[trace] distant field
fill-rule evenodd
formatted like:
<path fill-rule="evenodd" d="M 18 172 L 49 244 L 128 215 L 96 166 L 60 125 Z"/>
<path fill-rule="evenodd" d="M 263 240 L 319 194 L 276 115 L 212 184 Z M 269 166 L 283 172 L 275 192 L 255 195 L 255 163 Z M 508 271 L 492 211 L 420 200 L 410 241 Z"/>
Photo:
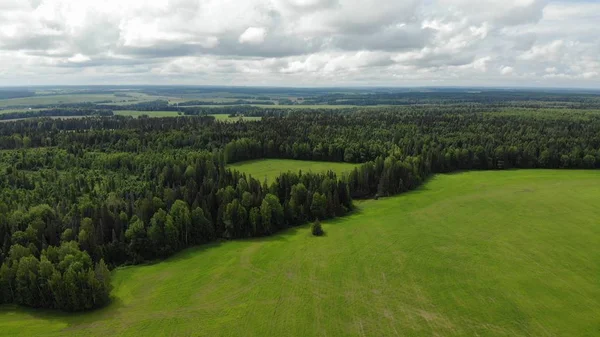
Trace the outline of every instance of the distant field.
<path fill-rule="evenodd" d="M 130 116 L 138 117 L 142 115 L 146 115 L 150 117 L 175 117 L 179 116 L 178 112 L 174 111 L 143 111 L 121 110 L 114 110 L 115 115 Z M 260 120 L 262 117 L 237 117 L 231 118 L 226 114 L 214 114 L 209 116 L 214 116 L 217 120 L 227 122 L 235 122 L 241 119 L 247 121 L 253 121 Z"/>
<path fill-rule="evenodd" d="M 0 100 L 0 106 L 32 106 L 42 104 L 60 104 L 73 103 L 96 102 L 111 100 L 122 100 L 122 97 L 117 97 L 111 94 L 92 94 L 88 95 L 84 94 L 80 94 L 76 95 L 61 95 L 41 96 L 37 96 L 22 98 Z"/>
<path fill-rule="evenodd" d="M 301 170 L 304 172 L 324 172 L 331 170 L 339 174 L 350 171 L 355 167 L 359 165 L 357 164 L 330 162 L 305 161 L 297 160 L 272 159 L 260 159 L 262 160 L 247 161 L 229 165 L 227 166 L 250 175 L 262 182 L 265 178 L 269 181 L 272 181 L 280 175 L 281 173 L 290 171 L 295 172 Z"/>
<path fill-rule="evenodd" d="M 262 117 L 229 117 L 229 115 L 225 114 L 213 114 L 209 116 L 211 116 L 215 117 L 215 119 L 219 121 L 230 122 L 235 122 L 240 120 L 241 119 L 245 121 L 258 121 L 262 119 Z"/>
<path fill-rule="evenodd" d="M 19 109 L 6 109 L 0 110 L 0 114 L 12 113 L 19 112 L 19 113 L 24 112 L 32 112 L 41 110 L 43 109 L 28 109 L 23 108 Z M 1 103 L 1 99 L 0 101 Z"/>
<path fill-rule="evenodd" d="M 358 203 L 360 211 L 348 217 L 323 222 L 326 237 L 312 238 L 307 225 L 267 238 L 218 243 L 187 250 L 163 262 L 152 265 L 122 268 L 115 272 L 114 303 L 105 309 L 87 313 L 68 314 L 4 306 L 0 311 L 0 334 L 6 336 L 380 336 L 597 336 L 600 326 L 600 212 L 596 202 L 600 196 L 600 177 L 597 171 L 522 170 L 518 171 L 460 173 L 436 176 L 420 190 L 395 197 Z"/>
<path fill-rule="evenodd" d="M 232 94 L 222 93 L 208 96 L 204 95 L 180 95 L 185 97 L 167 96 L 155 96 L 133 91 L 97 94 L 90 94 L 71 92 L 64 90 L 39 90 L 36 96 L 10 99 L 0 99 L 0 107 L 17 106 L 27 107 L 38 105 L 63 104 L 78 103 L 100 103 L 110 105 L 120 106 L 148 101 L 163 100 L 167 101 L 172 105 L 183 102 L 196 100 L 205 102 L 232 103 L 241 99 L 229 97 Z M 286 109 L 342 109 L 356 107 L 351 105 L 278 105 L 248 104 L 255 107 Z M 215 107 L 220 108 L 225 107 L 222 105 L 201 105 L 197 107 L 208 108 Z M 285 97 L 293 100 L 297 99 L 293 97 Z M 240 106 L 242 105 L 226 105 L 228 106 Z"/>
<path fill-rule="evenodd" d="M 276 105 L 254 104 L 245 104 L 247 105 L 265 108 L 276 109 L 337 109 L 352 108 L 357 106 L 349 105 Z M 191 107 L 214 108 L 231 107 L 240 106 L 244 105 L 200 105 L 198 106 L 189 106 Z M 374 107 L 378 107 L 376 106 L 367 106 L 364 108 Z"/>
<path fill-rule="evenodd" d="M 127 116 L 131 116 L 138 117 L 142 115 L 146 115 L 150 117 L 174 117 L 178 116 L 178 112 L 172 111 L 141 111 L 121 110 L 118 110 L 114 111 L 115 116 L 116 115 Z"/>
<path fill-rule="evenodd" d="M 26 118 L 22 118 L 10 119 L 0 120 L 0 123 L 5 123 L 18 121 L 22 120 L 26 120 L 40 118 L 60 119 L 76 119 L 92 117 L 94 116 L 48 116 L 46 117 L 40 117 Z"/>
<path fill-rule="evenodd" d="M 148 111 L 126 110 L 115 110 L 114 113 L 115 115 L 128 116 L 138 117 L 144 115 L 151 117 L 175 117 L 179 116 L 178 112 L 174 111 Z M 263 117 L 235 117 L 231 118 L 226 114 L 214 114 L 210 116 L 214 116 L 217 120 L 225 122 L 236 122 L 241 119 L 245 121 L 259 121 Z M 0 114 L 6 113 L 19 112 L 29 112 L 38 111 L 44 109 L 33 109 L 29 110 L 25 109 L 8 109 L 6 110 L 0 110 Z"/>
<path fill-rule="evenodd" d="M 102 103 L 105 104 L 131 104 L 140 102 L 164 99 L 168 99 L 168 97 L 153 96 L 141 93 L 134 92 L 132 93 L 128 93 L 126 97 L 109 93 L 105 94 L 68 94 L 46 95 L 39 95 L 30 97 L 10 99 L 0 99 L 0 107 L 17 106 L 21 106 L 25 107 L 38 105 L 57 104 L 82 103 L 91 103 L 106 102 L 110 101 L 110 103 Z"/>
<path fill-rule="evenodd" d="M 350 105 L 273 105 L 254 105 L 257 106 L 267 108 L 271 108 L 292 109 L 338 109 L 351 108 L 355 106 Z"/>

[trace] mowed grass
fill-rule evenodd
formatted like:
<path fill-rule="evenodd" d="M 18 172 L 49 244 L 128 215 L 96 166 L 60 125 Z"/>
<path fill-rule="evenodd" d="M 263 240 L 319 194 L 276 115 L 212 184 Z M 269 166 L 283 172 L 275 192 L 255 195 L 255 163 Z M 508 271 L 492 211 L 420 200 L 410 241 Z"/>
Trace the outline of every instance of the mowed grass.
<path fill-rule="evenodd" d="M 327 236 L 317 238 L 310 235 L 307 225 L 271 237 L 214 244 L 187 250 L 166 261 L 157 264 L 119 269 L 115 274 L 114 304 L 99 311 L 72 315 L 10 307 L 0 308 L 0 334 L 22 336 L 407 336 L 599 336 L 600 325 L 600 172 L 584 171 L 523 170 L 496 172 L 475 172 L 435 176 L 419 190 L 395 197 L 357 203 L 360 210 L 348 217 L 322 223 Z"/>
<path fill-rule="evenodd" d="M 228 165 L 228 167 L 245 173 L 263 182 L 266 178 L 268 182 L 273 182 L 281 173 L 290 172 L 298 173 L 300 170 L 305 173 L 309 172 L 318 173 L 332 171 L 339 175 L 351 171 L 360 164 L 332 162 L 306 161 L 298 160 L 274 159 L 261 159 L 259 160 L 246 161 Z"/>

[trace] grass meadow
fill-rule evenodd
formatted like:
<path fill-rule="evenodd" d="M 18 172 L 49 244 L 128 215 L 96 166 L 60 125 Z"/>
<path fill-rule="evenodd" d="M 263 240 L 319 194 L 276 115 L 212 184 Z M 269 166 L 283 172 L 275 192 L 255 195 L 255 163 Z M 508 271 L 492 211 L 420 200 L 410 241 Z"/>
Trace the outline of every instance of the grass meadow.
<path fill-rule="evenodd" d="M 262 119 L 262 117 L 255 117 L 251 116 L 247 117 L 246 116 L 240 117 L 229 117 L 229 115 L 225 114 L 212 114 L 209 116 L 214 116 L 217 121 L 234 123 L 241 120 L 246 121 L 258 121 Z"/>
<path fill-rule="evenodd" d="M 146 111 L 124 110 L 118 110 L 114 111 L 115 115 L 129 116 L 138 117 L 143 115 L 147 115 L 149 117 L 176 117 L 181 115 L 176 111 Z M 231 122 L 231 123 L 239 121 L 241 119 L 245 121 L 251 121 L 260 120 L 262 117 L 230 117 L 226 114 L 212 114 L 211 116 L 215 117 L 216 120 L 224 122 Z"/>
<path fill-rule="evenodd" d="M 0 99 L 0 107 L 18 107 L 18 106 L 26 108 L 31 106 L 40 105 L 53 105 L 79 103 L 94 103 L 103 102 L 103 104 L 125 105 L 148 101 L 158 100 L 162 99 L 167 101 L 171 97 L 159 96 L 153 96 L 142 93 L 135 92 L 131 92 L 124 96 L 120 96 L 113 93 L 99 94 L 75 94 L 71 93 L 57 94 L 51 94 L 37 95 L 29 97 L 6 99 Z"/>
<path fill-rule="evenodd" d="M 113 100 L 122 100 L 123 98 L 110 94 L 80 94 L 78 95 L 66 94 L 64 95 L 39 95 L 30 97 L 9 99 L 4 99 L 0 100 L 0 107 L 11 106 L 25 106 L 23 107 L 49 104 L 63 104 L 78 103 L 97 102 Z"/>
<path fill-rule="evenodd" d="M 145 111 L 123 110 L 117 110 L 113 112 L 115 115 L 128 116 L 138 117 L 144 115 L 146 115 L 150 117 L 176 117 L 178 116 L 178 112 L 174 111 Z"/>
<path fill-rule="evenodd" d="M 312 237 L 307 226 L 291 229 L 271 237 L 212 244 L 186 250 L 165 261 L 151 265 L 121 268 L 114 273 L 113 303 L 105 309 L 87 313 L 68 314 L 11 307 L 0 308 L 0 336 L 376 336 L 599 336 L 600 329 L 600 172 L 590 171 L 520 170 L 496 172 L 477 172 L 437 175 L 418 190 L 394 197 L 356 203 L 358 208 L 353 215 L 322 223 L 327 236 Z M 295 162 L 289 168 L 302 166 Z"/>
<path fill-rule="evenodd" d="M 300 169 L 304 172 L 313 172 L 315 173 L 326 172 L 330 170 L 340 174 L 353 170 L 358 164 L 331 162 L 305 161 L 299 160 L 273 159 L 260 159 L 258 160 L 246 161 L 227 165 L 231 168 L 247 174 L 262 182 L 266 179 L 270 182 L 274 181 L 280 174 L 291 171 L 297 173 Z"/>

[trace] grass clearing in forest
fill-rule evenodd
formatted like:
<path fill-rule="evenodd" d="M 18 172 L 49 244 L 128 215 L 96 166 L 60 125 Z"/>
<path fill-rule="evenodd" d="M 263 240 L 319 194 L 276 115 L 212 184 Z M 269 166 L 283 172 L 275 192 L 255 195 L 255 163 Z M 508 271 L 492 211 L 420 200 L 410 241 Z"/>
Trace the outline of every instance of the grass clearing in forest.
<path fill-rule="evenodd" d="M 596 204 L 600 194 L 600 173 L 596 171 L 520 170 L 475 172 L 437 175 L 417 191 L 375 201 L 357 202 L 359 210 L 350 216 L 322 223 L 327 236 L 312 237 L 308 225 L 286 231 L 271 237 L 212 244 L 186 250 L 165 261 L 151 265 L 120 268 L 114 274 L 113 304 L 95 312 L 68 314 L 4 306 L 0 310 L 0 335 L 9 336 L 296 336 L 597 336 L 600 328 L 600 211 Z"/>
<path fill-rule="evenodd" d="M 259 121 L 263 118 L 259 116 L 256 117 L 250 116 L 247 117 L 245 116 L 234 117 L 231 117 L 230 118 L 228 114 L 212 114 L 209 116 L 213 116 L 218 121 L 228 122 L 233 123 L 241 120 L 246 121 Z"/>
<path fill-rule="evenodd" d="M 145 111 L 123 110 L 117 110 L 113 112 L 115 115 L 128 116 L 139 117 L 143 115 L 145 115 L 149 117 L 175 117 L 179 116 L 179 115 L 177 111 Z"/>
<path fill-rule="evenodd" d="M 318 173 L 322 172 L 333 171 L 338 175 L 351 171 L 360 164 L 356 164 L 335 162 L 306 161 L 300 160 L 273 159 L 262 159 L 258 160 L 246 161 L 228 165 L 228 167 L 250 175 L 262 182 L 266 179 L 270 182 L 274 181 L 280 174 L 291 171 L 296 173 L 300 170 L 305 173 L 309 172 Z"/>
<path fill-rule="evenodd" d="M 116 115 L 129 116 L 138 117 L 144 115 L 151 117 L 169 117 L 186 116 L 176 111 L 147 111 L 125 110 L 117 110 L 113 112 Z M 213 114 L 209 116 L 214 116 L 217 121 L 232 122 L 236 122 L 240 120 L 249 121 L 261 120 L 262 117 L 230 117 L 226 114 Z"/>

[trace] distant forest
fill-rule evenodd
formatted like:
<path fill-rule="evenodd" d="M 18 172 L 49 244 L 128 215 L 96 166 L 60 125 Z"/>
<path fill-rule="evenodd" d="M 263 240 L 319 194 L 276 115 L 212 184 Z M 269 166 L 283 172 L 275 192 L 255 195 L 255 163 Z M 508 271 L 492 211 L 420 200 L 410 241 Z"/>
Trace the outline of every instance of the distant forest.
<path fill-rule="evenodd" d="M 343 216 L 353 211 L 355 199 L 389 196 L 415 189 L 434 173 L 462 170 L 491 170 L 517 168 L 555 168 L 594 169 L 600 167 L 600 113 L 579 108 L 594 106 L 597 97 L 588 100 L 560 100 L 572 109 L 550 107 L 534 109 L 524 102 L 517 108 L 500 107 L 514 104 L 509 101 L 496 105 L 492 102 L 376 108 L 284 110 L 254 107 L 217 107 L 219 113 L 263 116 L 261 121 L 218 122 L 203 109 L 185 111 L 186 116 L 163 118 L 138 118 L 115 116 L 101 104 L 62 106 L 64 114 L 79 111 L 84 118 L 55 119 L 39 118 L 0 123 L 0 302 L 73 311 L 97 308 L 110 302 L 110 268 L 127 264 L 138 264 L 164 258 L 184 248 L 212 241 L 264 236 L 311 221 Z M 361 163 L 356 169 L 340 177 L 334 173 L 285 173 L 273 181 L 262 181 L 227 168 L 227 164 L 258 158 L 278 158 Z M 163 110 L 150 101 L 145 107 Z M 48 110 L 40 116 L 55 116 Z"/>
<path fill-rule="evenodd" d="M 39 109 L 53 109 L 72 108 L 151 111 L 179 111 L 194 114 L 205 109 L 195 109 L 221 106 L 238 108 L 242 106 L 269 105 L 274 107 L 303 106 L 346 106 L 350 107 L 373 106 L 399 106 L 460 105 L 483 106 L 490 108 L 524 107 L 531 108 L 600 109 L 600 92 L 592 90 L 525 89 L 439 88 L 405 89 L 383 88 L 362 89 L 356 88 L 266 88 L 240 87 L 167 87 L 154 86 L 128 87 L 112 87 L 92 86 L 94 87 L 56 88 L 50 91 L 46 88 L 0 89 L 0 100 L 13 98 L 48 97 L 55 95 L 100 95 L 104 100 L 87 103 L 35 103 L 27 104 L 23 101 L 5 104 L 5 108 L 18 108 L 24 105 L 28 108 Z M 138 101 L 131 95 L 137 93 L 157 98 Z M 115 105 L 116 101 L 106 100 L 111 95 L 118 99 L 119 105 Z M 165 99 L 170 98 L 179 98 L 172 103 Z M 38 93 L 38 89 L 47 89 Z"/>

